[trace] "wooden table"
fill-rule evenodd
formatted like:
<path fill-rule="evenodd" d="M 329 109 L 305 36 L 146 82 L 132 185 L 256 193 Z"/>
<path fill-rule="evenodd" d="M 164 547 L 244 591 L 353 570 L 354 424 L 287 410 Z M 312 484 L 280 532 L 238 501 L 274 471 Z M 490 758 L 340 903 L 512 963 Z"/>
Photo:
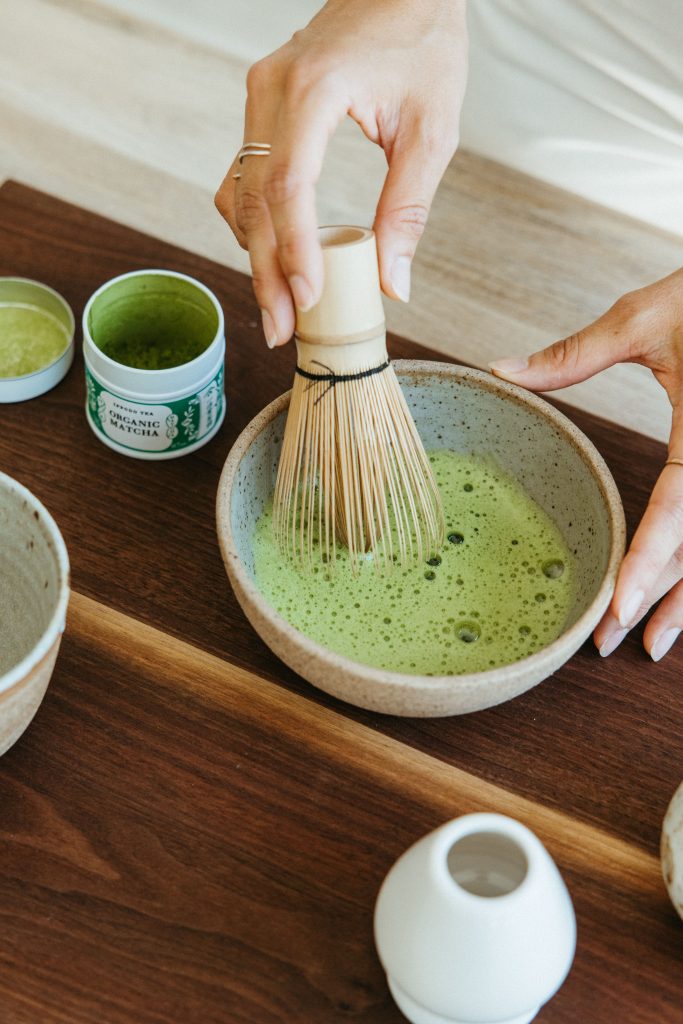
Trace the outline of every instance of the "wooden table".
<path fill-rule="evenodd" d="M 683 928 L 668 901 L 660 875 L 657 840 L 665 807 L 681 777 L 682 645 L 656 666 L 643 654 L 640 628 L 606 661 L 588 643 L 555 677 L 506 705 L 461 718 L 405 721 L 361 711 L 328 699 L 286 669 L 259 640 L 244 618 L 226 581 L 214 533 L 214 500 L 219 473 L 230 446 L 250 417 L 291 383 L 293 351 L 267 351 L 247 277 L 11 182 L 0 188 L 0 273 L 36 277 L 61 291 L 79 315 L 90 292 L 112 275 L 149 266 L 174 268 L 198 277 L 217 293 L 226 311 L 228 414 L 220 434 L 197 454 L 172 462 L 146 463 L 118 456 L 98 442 L 85 423 L 81 356 L 63 383 L 49 394 L 23 405 L 0 407 L 0 467 L 27 485 L 50 508 L 64 535 L 72 562 L 74 590 L 62 649 L 47 697 L 26 735 L 0 761 L 0 1024 L 153 1024 L 400 1023 L 372 945 L 372 909 L 380 881 L 397 856 L 418 837 L 451 817 L 473 810 L 496 810 L 517 817 L 537 832 L 559 864 L 577 906 L 579 941 L 575 964 L 566 985 L 537 1018 L 549 1024 L 672 1024 L 681 1020 Z M 633 529 L 664 457 L 662 445 L 575 411 L 571 416 L 595 442 L 612 468 Z M 395 337 L 390 348 L 396 357 L 424 356 L 426 350 Z"/>

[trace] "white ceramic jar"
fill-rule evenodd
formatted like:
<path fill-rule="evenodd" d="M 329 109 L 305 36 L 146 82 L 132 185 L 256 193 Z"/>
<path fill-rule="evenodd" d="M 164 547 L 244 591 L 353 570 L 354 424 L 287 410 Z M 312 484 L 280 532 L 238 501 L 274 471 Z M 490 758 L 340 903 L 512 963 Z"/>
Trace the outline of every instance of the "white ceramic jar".
<path fill-rule="evenodd" d="M 519 822 L 498 814 L 472 814 L 453 820 L 421 839 L 400 857 L 389 872 L 381 888 L 375 910 L 375 942 L 393 997 L 408 1020 L 417 1024 L 528 1024 L 563 982 L 572 964 L 576 941 L 575 917 L 569 894 L 555 864 L 537 837 Z"/>
<path fill-rule="evenodd" d="M 214 294 L 200 282 L 180 273 L 163 270 L 144 270 L 122 275 L 107 282 L 90 297 L 83 314 L 83 345 L 86 380 L 86 416 L 93 431 L 102 442 L 122 454 L 148 460 L 172 459 L 194 451 L 209 441 L 219 429 L 225 416 L 224 372 L 225 337 L 223 312 Z M 154 329 L 156 309 L 163 324 L 174 328 L 182 342 L 184 330 L 199 332 L 201 351 L 188 360 L 159 370 L 132 366 L 109 356 L 104 339 L 114 338 L 118 345 L 126 345 L 126 334 L 139 339 L 141 348 Z"/>

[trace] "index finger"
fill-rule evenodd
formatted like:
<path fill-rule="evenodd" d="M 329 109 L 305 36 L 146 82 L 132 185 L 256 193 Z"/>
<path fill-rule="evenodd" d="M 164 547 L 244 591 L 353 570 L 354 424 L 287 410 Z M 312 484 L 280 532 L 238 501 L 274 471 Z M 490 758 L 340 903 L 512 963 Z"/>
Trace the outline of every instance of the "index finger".
<path fill-rule="evenodd" d="M 659 477 L 646 510 L 633 538 L 630 548 L 622 564 L 613 599 L 613 607 L 622 627 L 630 627 L 653 602 L 653 595 L 658 579 L 678 549 L 683 543 L 683 465 L 666 465 Z"/>
<path fill-rule="evenodd" d="M 276 239 L 279 262 L 290 286 L 296 305 L 304 311 L 320 299 L 323 281 L 323 267 L 321 249 L 318 241 L 315 187 L 320 175 L 327 143 L 349 107 L 344 91 L 335 88 L 303 89 L 296 85 L 287 85 L 279 114 L 264 184 L 264 195 L 267 202 Z"/>

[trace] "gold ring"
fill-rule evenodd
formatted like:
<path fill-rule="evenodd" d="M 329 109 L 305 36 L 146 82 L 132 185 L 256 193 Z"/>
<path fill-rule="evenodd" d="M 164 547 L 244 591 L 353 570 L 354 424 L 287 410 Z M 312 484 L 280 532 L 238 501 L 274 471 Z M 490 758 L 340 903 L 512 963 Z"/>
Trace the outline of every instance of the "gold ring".
<path fill-rule="evenodd" d="M 266 156 L 270 155 L 271 145 L 267 143 L 245 143 L 241 148 L 238 154 L 238 162 L 241 164 L 246 156 Z"/>
<path fill-rule="evenodd" d="M 678 465 L 683 466 L 683 458 L 672 457 L 672 458 L 667 459 L 665 465 Z"/>

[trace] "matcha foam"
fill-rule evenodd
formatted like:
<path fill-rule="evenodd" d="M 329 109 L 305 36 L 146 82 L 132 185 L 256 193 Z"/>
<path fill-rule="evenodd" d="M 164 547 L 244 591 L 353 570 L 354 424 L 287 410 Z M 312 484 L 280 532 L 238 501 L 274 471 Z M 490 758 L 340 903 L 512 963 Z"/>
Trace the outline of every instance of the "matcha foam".
<path fill-rule="evenodd" d="M 283 559 L 274 536 L 271 506 L 259 518 L 253 540 L 256 584 L 275 609 L 296 628 L 325 647 L 358 662 L 401 673 L 435 675 L 472 673 L 515 662 L 549 644 L 562 632 L 573 601 L 575 576 L 572 557 L 557 526 L 514 480 L 489 459 L 440 451 L 428 454 L 443 498 L 447 538 L 442 550 L 423 564 L 381 575 L 367 558 L 355 576 L 345 549 L 337 552 L 334 565 L 315 564 L 309 571 Z"/>
<path fill-rule="evenodd" d="M 67 350 L 70 340 L 68 331 L 57 319 L 48 312 L 35 306 L 20 304 L 0 304 L 0 378 L 11 378 L 23 376 L 41 370 L 57 360 Z"/>

